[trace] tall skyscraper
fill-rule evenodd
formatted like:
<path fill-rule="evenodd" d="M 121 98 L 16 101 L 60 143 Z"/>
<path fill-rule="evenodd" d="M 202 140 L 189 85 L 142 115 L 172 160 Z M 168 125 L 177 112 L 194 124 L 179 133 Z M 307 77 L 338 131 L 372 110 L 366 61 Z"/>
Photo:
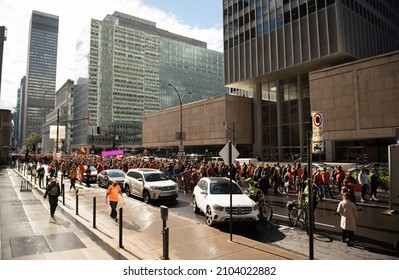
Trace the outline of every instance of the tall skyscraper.
<path fill-rule="evenodd" d="M 303 156 L 306 152 L 306 131 L 309 130 L 311 110 L 309 84 L 309 72 L 363 58 L 369 57 L 399 49 L 399 2 L 390 0 L 263 0 L 223 0 L 224 44 L 225 84 L 230 87 L 248 90 L 254 99 L 254 154 L 259 155 L 266 160 L 290 160 L 291 156 L 299 153 Z"/>
<path fill-rule="evenodd" d="M 112 146 L 141 145 L 142 136 L 142 118 L 146 113 L 179 105 L 178 91 L 182 95 L 191 91 L 190 96 L 186 96 L 185 102 L 190 102 L 229 92 L 224 86 L 223 75 L 223 53 L 207 49 L 205 42 L 182 36 L 157 28 L 155 23 L 116 11 L 111 15 L 107 15 L 103 21 L 92 19 L 89 32 L 77 45 L 82 57 L 87 59 L 80 60 L 83 64 L 79 65 L 77 73 L 84 73 L 88 71 L 88 113 L 90 122 L 86 130 L 86 137 L 81 137 L 81 128 L 73 134 L 75 146 L 94 144 L 98 146 Z M 79 91 L 75 91 L 76 107 L 81 106 L 84 93 Z M 83 118 L 86 111 L 83 107 L 75 111 L 74 118 Z M 90 37 L 90 49 L 83 44 Z M 96 135 L 97 127 L 100 127 L 101 135 Z M 75 79 L 85 78 L 80 76 Z M 175 91 L 169 84 L 175 87 Z"/>
<path fill-rule="evenodd" d="M 59 17 L 41 12 L 37 11 L 33 11 L 30 23 L 27 69 L 25 94 L 21 95 L 25 98 L 20 104 L 24 104 L 22 124 L 21 130 L 23 134 L 22 137 L 23 141 L 27 137 L 33 132 L 42 133 L 42 125 L 46 119 L 46 115 L 54 109 L 56 82 L 57 54 L 58 46 L 58 35 Z"/>

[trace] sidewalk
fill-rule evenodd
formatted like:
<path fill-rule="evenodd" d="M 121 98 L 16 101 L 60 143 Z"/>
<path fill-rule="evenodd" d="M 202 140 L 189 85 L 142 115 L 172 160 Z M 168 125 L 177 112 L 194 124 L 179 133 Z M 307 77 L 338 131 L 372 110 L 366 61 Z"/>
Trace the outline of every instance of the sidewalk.
<path fill-rule="evenodd" d="M 1 259 L 6 260 L 29 259 L 42 260 L 52 259 L 57 260 L 151 260 L 162 259 L 164 251 L 160 223 L 159 209 L 132 199 L 124 205 L 122 227 L 110 220 L 109 213 L 109 207 L 103 203 L 103 196 L 104 190 L 91 190 L 90 195 L 85 196 L 84 189 L 79 190 L 79 215 L 76 215 L 75 194 L 66 187 L 65 196 L 65 206 L 60 197 L 54 220 L 50 218 L 48 200 L 43 199 L 44 190 L 35 185 L 31 191 L 20 191 L 22 177 L 15 170 L 2 168 L 0 172 L 0 196 L 1 206 L 0 211 Z M 207 226 L 197 224 L 193 221 L 169 214 L 167 225 L 170 230 L 169 251 L 169 259 L 174 260 L 307 260 L 306 256 L 275 246 L 255 241 L 235 234 L 231 242 L 228 234 Z M 97 191 L 100 198 L 98 205 L 96 222 L 97 228 L 93 228 L 91 196 Z M 123 237 L 121 242 L 118 235 L 121 228 Z"/>

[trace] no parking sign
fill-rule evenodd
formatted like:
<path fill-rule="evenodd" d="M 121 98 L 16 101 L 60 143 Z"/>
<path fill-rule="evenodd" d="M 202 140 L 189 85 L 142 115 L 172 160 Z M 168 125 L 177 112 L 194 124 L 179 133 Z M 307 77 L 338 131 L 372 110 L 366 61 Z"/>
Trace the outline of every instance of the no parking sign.
<path fill-rule="evenodd" d="M 312 151 L 313 153 L 324 152 L 324 147 L 323 143 L 324 141 L 324 134 L 323 130 L 324 120 L 323 113 L 321 112 L 312 112 Z"/>

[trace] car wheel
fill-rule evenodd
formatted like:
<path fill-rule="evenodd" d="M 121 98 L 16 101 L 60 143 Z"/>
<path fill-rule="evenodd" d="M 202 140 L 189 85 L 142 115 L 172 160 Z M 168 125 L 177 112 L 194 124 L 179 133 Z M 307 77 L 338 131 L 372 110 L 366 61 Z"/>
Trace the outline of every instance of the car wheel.
<path fill-rule="evenodd" d="M 127 197 L 128 195 L 128 198 L 131 194 L 129 185 L 125 185 L 125 193 Z"/>
<path fill-rule="evenodd" d="M 194 196 L 193 198 L 193 203 L 192 201 L 193 211 L 197 214 L 199 214 L 200 211 L 196 202 L 196 198 Z"/>
<path fill-rule="evenodd" d="M 143 192 L 143 200 L 145 203 L 149 203 L 151 199 L 150 196 L 149 192 L 146 190 Z"/>
<path fill-rule="evenodd" d="M 214 225 L 214 222 L 211 209 L 210 206 L 207 206 L 205 215 L 206 217 L 206 221 L 207 225 L 212 226 Z"/>

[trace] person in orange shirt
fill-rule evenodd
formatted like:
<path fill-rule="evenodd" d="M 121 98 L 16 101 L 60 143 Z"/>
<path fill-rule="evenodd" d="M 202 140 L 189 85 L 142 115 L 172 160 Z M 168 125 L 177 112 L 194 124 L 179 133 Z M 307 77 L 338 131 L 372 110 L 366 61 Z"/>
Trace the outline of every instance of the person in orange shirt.
<path fill-rule="evenodd" d="M 116 210 L 119 199 L 119 193 L 122 199 L 122 204 L 125 204 L 124 197 L 123 199 L 122 191 L 116 180 L 113 180 L 111 185 L 108 187 L 105 200 L 106 200 L 106 204 L 110 203 L 109 204 L 111 208 L 111 215 L 110 213 L 111 218 L 115 219 L 116 223 L 117 221 L 118 223 L 117 212 Z"/>
<path fill-rule="evenodd" d="M 78 175 L 78 179 L 80 182 L 80 184 L 82 184 L 83 178 L 84 168 L 85 170 L 83 163 L 84 162 L 80 162 L 79 166 L 77 167 L 79 168 Z"/>

